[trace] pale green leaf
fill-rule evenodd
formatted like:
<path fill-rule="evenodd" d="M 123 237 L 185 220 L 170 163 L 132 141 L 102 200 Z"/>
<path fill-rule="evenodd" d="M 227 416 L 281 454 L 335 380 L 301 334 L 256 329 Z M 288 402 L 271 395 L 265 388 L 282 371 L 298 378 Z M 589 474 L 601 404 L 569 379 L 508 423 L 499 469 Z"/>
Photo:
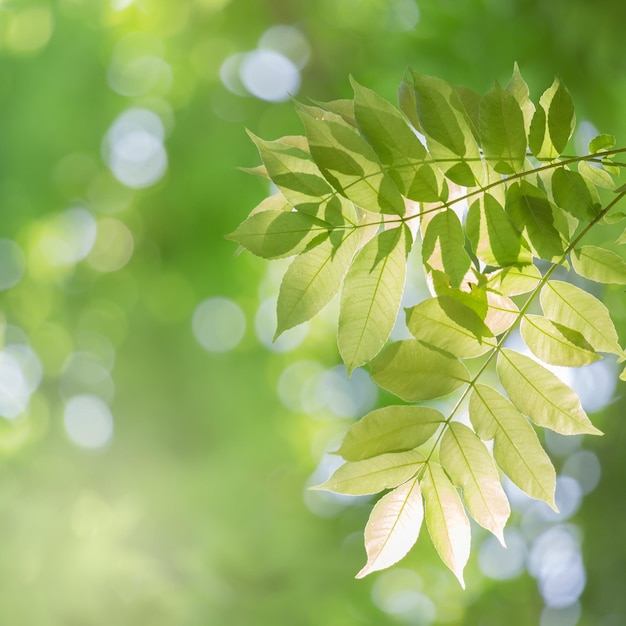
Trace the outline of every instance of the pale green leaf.
<path fill-rule="evenodd" d="M 626 366 L 622 371 L 619 377 L 621 381 L 626 381 Z"/>
<path fill-rule="evenodd" d="M 365 244 L 357 254 L 346 276 L 341 294 L 338 330 L 338 345 L 340 353 L 349 372 L 370 360 L 380 351 L 393 328 L 403 292 L 406 270 L 406 261 L 411 243 L 411 236 L 407 226 L 384 231 Z"/>
<path fill-rule="evenodd" d="M 487 291 L 487 301 L 488 307 L 485 319 L 485 323 L 495 337 L 502 334 L 518 321 L 519 309 L 515 303 L 509 298 L 490 291 Z"/>
<path fill-rule="evenodd" d="M 422 134 L 424 134 L 417 114 L 416 97 L 416 93 L 411 72 L 407 72 L 402 82 L 398 88 L 398 102 L 400 109 L 407 118 L 415 130 Z"/>
<path fill-rule="evenodd" d="M 571 96 L 564 84 L 556 80 L 556 89 L 550 99 L 547 118 L 549 133 L 553 144 L 558 154 L 562 154 L 575 127 L 575 118 L 574 107 Z"/>
<path fill-rule="evenodd" d="M 463 505 L 456 490 L 439 464 L 431 461 L 426 467 L 425 475 L 422 481 L 422 491 L 424 499 L 426 524 L 434 546 L 442 560 L 451 569 L 464 589 L 463 571 L 469 557 L 471 544 L 471 533 L 470 524 L 465 512 Z"/>
<path fill-rule="evenodd" d="M 491 332 L 484 322 L 474 310 L 453 298 L 445 296 L 430 298 L 413 307 L 406 310 L 406 322 L 409 329 L 415 338 L 463 358 L 468 358 L 480 356 L 495 346 L 495 340 Z"/>
<path fill-rule="evenodd" d="M 534 112 L 531 123 L 528 138 L 529 148 L 534 155 L 541 158 L 546 151 L 548 155 L 552 153 L 552 146 L 549 137 L 546 137 L 546 124 L 547 120 L 546 113 L 543 107 L 539 105 Z M 546 148 L 544 151 L 544 144 L 546 144 Z"/>
<path fill-rule="evenodd" d="M 317 490 L 325 490 L 348 495 L 368 495 L 377 493 L 386 489 L 393 488 L 414 476 L 423 464 L 425 459 L 421 453 L 415 450 L 384 454 L 370 458 L 353 462 L 347 462 L 338 468 L 327 481 L 311 488 Z"/>
<path fill-rule="evenodd" d="M 286 199 L 282 193 L 275 193 L 265 198 L 250 212 L 249 216 L 266 211 L 272 210 L 275 211 L 292 211 L 293 207 Z"/>
<path fill-rule="evenodd" d="M 452 86 L 454 92 L 457 97 L 451 101 L 452 106 L 463 115 L 469 126 L 476 142 L 480 142 L 479 116 L 481 96 L 468 87 L 459 85 Z"/>
<path fill-rule="evenodd" d="M 527 314 L 522 320 L 520 327 L 520 332 L 526 344 L 534 355 L 546 363 L 554 365 L 576 367 L 590 364 L 600 358 L 580 332 L 573 330 L 542 316 Z"/>
<path fill-rule="evenodd" d="M 555 470 L 548 456 L 542 447 L 533 428 L 523 415 L 505 397 L 489 386 L 477 384 L 470 398 L 469 413 L 471 421 L 478 435 L 485 441 L 494 440 L 493 454 L 496 461 L 505 474 L 522 490 L 530 496 L 544 501 L 555 509 L 555 499 L 556 477 Z"/>
<path fill-rule="evenodd" d="M 613 252 L 601 247 L 588 245 L 572 251 L 571 258 L 572 265 L 577 274 L 585 278 L 598 282 L 612 284 L 626 284 L 626 262 L 619 256 Z"/>
<path fill-rule="evenodd" d="M 494 534 L 504 546 L 503 530 L 510 513 L 510 506 L 501 484 L 493 459 L 484 444 L 470 428 L 458 422 L 452 422 L 442 437 L 440 448 L 440 462 L 454 484 L 463 490 L 463 498 L 470 514 L 479 524 Z"/>
<path fill-rule="evenodd" d="M 564 251 L 563 233 L 567 233 L 567 226 L 556 212 L 543 191 L 524 180 L 511 184 L 507 189 L 506 210 L 517 229 L 525 233 L 533 249 L 538 257 L 547 260 L 551 260 L 562 255 Z"/>
<path fill-rule="evenodd" d="M 373 91 L 361 86 L 352 79 L 352 84 L 355 93 L 354 108 L 359 129 L 372 146 L 380 160 L 404 196 L 416 201 L 425 202 L 434 202 L 441 198 L 443 179 L 440 171 L 424 161 L 429 158 L 426 150 L 398 110 Z"/>
<path fill-rule="evenodd" d="M 353 229 L 349 231 L 337 231 L 328 235 L 320 235 L 321 241 L 314 240 L 306 250 L 293 260 L 283 278 L 280 289 L 277 304 L 277 327 L 275 339 L 284 331 L 312 318 L 325 307 L 339 290 L 344 276 L 359 244 L 358 230 Z"/>
<path fill-rule="evenodd" d="M 297 109 L 304 124 L 312 156 L 325 178 L 340 192 L 357 205 L 369 211 L 380 213 L 403 215 L 405 211 L 404 201 L 394 182 L 384 171 L 373 149 L 357 130 L 336 114 L 314 107 L 305 106 L 300 104 Z"/>
<path fill-rule="evenodd" d="M 523 115 L 526 134 L 530 133 L 530 126 L 535 111 L 535 107 L 529 96 L 529 89 L 527 84 L 521 76 L 517 62 L 515 62 L 512 76 L 506 87 L 506 91 L 513 95 L 521 109 Z"/>
<path fill-rule="evenodd" d="M 497 369 L 500 380 L 511 401 L 523 414 L 527 415 L 538 425 L 565 435 L 580 434 L 602 434 L 592 424 L 582 407 L 579 399 L 574 392 L 551 372 L 530 358 L 509 349 L 502 348 L 497 361 Z"/>
<path fill-rule="evenodd" d="M 555 170 L 551 178 L 553 197 L 558 206 L 578 219 L 584 221 L 592 221 L 598 214 L 601 206 L 597 192 L 593 186 L 587 183 L 581 174 L 562 167 Z"/>
<path fill-rule="evenodd" d="M 337 453 L 349 461 L 358 461 L 386 453 L 403 451 L 413 449 L 427 441 L 435 432 L 444 419 L 443 415 L 438 411 L 429 407 L 415 406 L 392 405 L 371 411 L 349 429 Z"/>
<path fill-rule="evenodd" d="M 365 529 L 365 544 L 367 556 L 367 564 L 357 573 L 356 578 L 362 578 L 370 573 L 384 569 L 396 563 L 404 557 L 415 543 L 419 535 L 424 515 L 424 510 L 419 482 L 415 479 L 409 481 L 382 497 L 374 507 L 371 513 Z"/>
<path fill-rule="evenodd" d="M 619 345 L 617 333 L 606 306 L 592 295 L 573 285 L 560 281 L 548 281 L 542 289 L 540 295 L 540 300 L 543 311 L 547 317 L 556 322 L 581 333 L 593 348 L 598 351 L 621 355 L 623 352 Z"/>
<path fill-rule="evenodd" d="M 601 220 L 602 223 L 612 225 L 620 222 L 626 219 L 626 213 L 619 211 L 604 215 Z M 622 235 L 617 239 L 616 243 L 621 244 L 626 243 L 626 237 L 623 232 Z"/>
<path fill-rule="evenodd" d="M 499 270 L 488 275 L 487 287 L 506 296 L 512 296 L 527 293 L 533 290 L 538 284 L 541 278 L 541 273 L 535 265 L 529 264 L 515 267 L 509 267 Z"/>
<path fill-rule="evenodd" d="M 587 180 L 594 185 L 611 190 L 615 190 L 616 186 L 614 179 L 604 168 L 593 166 L 585 161 L 581 161 L 578 166 L 579 173 Z"/>
<path fill-rule="evenodd" d="M 422 250 L 423 263 L 431 270 L 438 270 L 445 273 L 449 277 L 451 286 L 455 288 L 460 286 L 471 264 L 471 260 L 464 248 L 465 237 L 461 223 L 457 215 L 453 210 L 448 208 L 438 213 L 428 222 L 423 239 Z"/>
<path fill-rule="evenodd" d="M 601 151 L 611 149 L 615 144 L 615 136 L 607 134 L 600 134 L 589 142 L 588 149 L 590 154 L 595 154 Z"/>
<path fill-rule="evenodd" d="M 319 107 L 342 117 L 344 121 L 355 127 L 357 126 L 355 118 L 355 111 L 354 100 L 348 99 L 338 99 L 336 100 L 324 102 L 313 100 L 313 103 Z"/>
<path fill-rule="evenodd" d="M 626 244 L 626 230 L 623 231 L 621 235 L 617 238 L 616 243 L 620 245 Z"/>
<path fill-rule="evenodd" d="M 485 193 L 471 205 L 466 218 L 466 232 L 476 256 L 487 265 L 499 267 L 521 263 L 531 263 L 532 257 L 520 232 L 515 228 L 501 205 L 495 197 L 489 193 Z"/>
<path fill-rule="evenodd" d="M 512 174 L 523 170 L 527 146 L 526 133 L 522 111 L 515 97 L 503 89 L 496 83 L 492 90 L 483 97 L 480 102 L 480 114 L 479 118 L 481 142 L 484 154 L 496 172 L 503 174 Z"/>
<path fill-rule="evenodd" d="M 392 342 L 372 361 L 371 368 L 372 377 L 378 385 L 407 401 L 418 401 L 436 398 L 451 393 L 469 380 L 469 374 L 466 368 L 458 359 L 443 351 L 426 345 L 415 339 Z"/>
<path fill-rule="evenodd" d="M 257 256 L 270 259 L 293 255 L 302 251 L 313 238 L 328 231 L 329 225 L 310 215 L 294 211 L 266 210 L 252 215 L 247 219 L 232 233 L 227 236 L 241 245 Z"/>

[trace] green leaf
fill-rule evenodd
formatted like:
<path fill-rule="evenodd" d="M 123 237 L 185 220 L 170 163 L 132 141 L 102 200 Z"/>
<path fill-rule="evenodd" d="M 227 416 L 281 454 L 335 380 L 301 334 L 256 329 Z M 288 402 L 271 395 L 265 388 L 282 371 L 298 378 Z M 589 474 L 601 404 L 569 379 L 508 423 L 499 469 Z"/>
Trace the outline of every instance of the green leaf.
<path fill-rule="evenodd" d="M 626 244 L 626 230 L 623 231 L 621 235 L 617 238 L 616 242 L 619 246 L 620 245 Z"/>
<path fill-rule="evenodd" d="M 318 108 L 305 106 L 300 104 L 297 109 L 304 124 L 312 156 L 326 179 L 340 192 L 353 202 L 364 209 L 374 212 L 401 215 L 405 212 L 404 201 L 394 182 L 383 170 L 373 149 L 354 127 L 347 123 L 338 115 Z"/>
<path fill-rule="evenodd" d="M 325 490 L 348 495 L 370 495 L 396 486 L 408 480 L 416 474 L 425 461 L 424 455 L 415 450 L 403 452 L 383 454 L 375 457 L 353 462 L 347 462 L 338 468 L 326 482 L 311 488 L 315 490 Z"/>
<path fill-rule="evenodd" d="M 342 117 L 344 121 L 355 127 L 357 126 L 356 119 L 355 121 L 354 101 L 350 99 L 339 99 L 325 102 L 314 101 L 312 102 L 319 107 Z"/>
<path fill-rule="evenodd" d="M 431 462 L 426 465 L 426 469 L 422 484 L 422 491 L 424 498 L 426 523 L 434 546 L 443 561 L 455 575 L 464 589 L 463 571 L 470 555 L 471 534 L 470 525 L 462 503 L 456 490 L 438 463 Z"/>
<path fill-rule="evenodd" d="M 463 112 L 464 108 L 452 86 L 439 78 L 413 73 L 413 84 L 415 92 L 415 104 L 421 128 L 426 138 L 430 153 L 433 158 L 441 161 L 440 165 L 449 179 L 458 184 L 471 187 L 483 182 L 485 173 L 476 141 L 469 123 Z M 453 165 L 443 165 L 447 161 Z"/>
<path fill-rule="evenodd" d="M 423 135 L 423 131 L 417 114 L 416 95 L 413 79 L 411 72 L 407 72 L 403 80 L 398 89 L 398 101 L 400 109 L 405 115 L 415 130 Z"/>
<path fill-rule="evenodd" d="M 534 112 L 531 123 L 528 139 L 529 147 L 532 153 L 539 158 L 545 158 L 545 151 L 550 155 L 553 150 L 549 137 L 546 139 L 546 124 L 547 120 L 546 113 L 543 107 L 539 105 Z M 544 151 L 544 142 L 547 148 Z"/>
<path fill-rule="evenodd" d="M 552 142 L 558 154 L 562 154 L 573 132 L 575 125 L 575 117 L 573 101 L 569 92 L 565 86 L 558 79 L 555 80 L 556 88 L 551 96 L 548 111 L 548 128 Z"/>
<path fill-rule="evenodd" d="M 496 83 L 492 90 L 483 97 L 480 102 L 480 130 L 481 142 L 485 157 L 489 160 L 496 172 L 503 174 L 513 174 L 523 170 L 527 146 L 526 133 L 522 111 L 515 97 L 503 89 Z"/>
<path fill-rule="evenodd" d="M 542 316 L 526 314 L 522 320 L 520 330 L 523 339 L 533 354 L 546 363 L 554 365 L 576 367 L 586 365 L 596 361 L 600 358 L 581 333 L 554 322 Z"/>
<path fill-rule="evenodd" d="M 601 247 L 588 245 L 572 251 L 571 259 L 574 270 L 582 277 L 598 282 L 612 284 L 626 284 L 626 262 L 619 256 L 613 252 Z"/>
<path fill-rule="evenodd" d="M 487 287 L 506 296 L 520 295 L 532 291 L 538 284 L 541 279 L 541 273 L 537 267 L 531 264 L 514 267 L 508 267 L 494 272 L 488 275 Z"/>
<path fill-rule="evenodd" d="M 453 210 L 448 208 L 436 214 L 428 223 L 423 237 L 422 252 L 423 263 L 430 269 L 442 271 L 449 277 L 451 286 L 455 288 L 459 287 L 471 265 L 471 260 L 464 248 L 465 238 L 461 223 L 457 215 Z"/>
<path fill-rule="evenodd" d="M 367 564 L 357 573 L 356 578 L 362 578 L 370 573 L 389 567 L 403 558 L 417 541 L 423 520 L 424 512 L 421 492 L 419 482 L 415 479 L 404 484 L 387 494 L 374 506 L 365 530 L 365 544 L 367 555 Z"/>
<path fill-rule="evenodd" d="M 581 174 L 577 172 L 571 171 L 564 167 L 556 169 L 552 176 L 552 190 L 554 199 L 558 206 L 578 219 L 587 222 L 592 221 L 597 215 L 601 207 L 598 195 L 594 187 L 588 184 Z"/>
<path fill-rule="evenodd" d="M 277 327 L 275 339 L 284 331 L 310 319 L 325 307 L 339 290 L 344 276 L 359 244 L 358 230 L 353 229 L 349 231 L 336 231 L 331 234 L 320 235 L 319 240 L 314 240 L 309 247 L 292 262 L 282 280 L 277 303 Z"/>
<path fill-rule="evenodd" d="M 584 411 L 576 394 L 548 370 L 533 360 L 514 351 L 503 348 L 497 360 L 497 369 L 500 380 L 510 399 L 517 409 L 529 417 L 538 425 L 565 435 L 580 434 L 602 434 L 593 425 Z"/>
<path fill-rule="evenodd" d="M 589 142 L 588 149 L 590 154 L 594 154 L 604 150 L 608 150 L 614 147 L 615 143 L 615 136 L 607 134 L 600 134 Z"/>
<path fill-rule="evenodd" d="M 615 190 L 616 186 L 614 179 L 608 172 L 600 167 L 596 167 L 584 161 L 581 161 L 578 166 L 579 173 L 587 180 L 594 185 L 611 190 Z"/>
<path fill-rule="evenodd" d="M 268 210 L 253 214 L 247 219 L 232 233 L 226 236 L 235 241 L 254 254 L 261 257 L 271 259 L 294 255 L 302 251 L 312 239 L 322 233 L 327 232 L 329 226 L 312 216 L 294 211 Z"/>
<path fill-rule="evenodd" d="M 514 65 L 514 70 L 511 78 L 506 87 L 506 91 L 512 95 L 516 100 L 523 114 L 525 130 L 527 135 L 530 131 L 531 122 L 536 108 L 530 99 L 528 86 L 520 74 L 517 62 Z"/>
<path fill-rule="evenodd" d="M 487 326 L 495 337 L 502 334 L 518 321 L 519 315 L 519 309 L 515 303 L 509 298 L 490 291 L 486 293 L 488 306 L 485 322 Z"/>
<path fill-rule="evenodd" d="M 622 371 L 619 377 L 620 380 L 625 381 L 626 381 L 626 366 Z"/>
<path fill-rule="evenodd" d="M 468 87 L 459 85 L 452 85 L 454 93 L 457 97 L 450 102 L 454 108 L 461 113 L 471 129 L 472 134 L 476 142 L 480 142 L 479 120 L 479 116 L 481 96 Z"/>
<path fill-rule="evenodd" d="M 469 380 L 469 374 L 466 368 L 458 359 L 443 351 L 411 339 L 394 342 L 387 346 L 371 363 L 372 378 L 380 386 L 407 401 L 419 401 L 437 398 L 451 393 Z"/>
<path fill-rule="evenodd" d="M 503 208 L 493 195 L 485 193 L 471 205 L 466 218 L 466 232 L 476 256 L 487 265 L 501 267 L 518 263 L 529 263 L 533 259 L 521 234 L 514 226 Z"/>
<path fill-rule="evenodd" d="M 549 281 L 543 287 L 540 294 L 540 300 L 543 311 L 547 317 L 556 322 L 581 333 L 593 348 L 598 351 L 616 354 L 621 356 L 623 352 L 619 345 L 617 333 L 610 317 L 609 312 L 605 305 L 592 295 L 573 285 L 560 281 Z"/>
<path fill-rule="evenodd" d="M 601 220 L 602 223 L 611 225 L 623 221 L 626 217 L 626 213 L 622 212 L 614 212 L 603 216 Z M 626 239 L 623 232 L 622 234 L 615 243 L 621 244 L 626 243 Z"/>
<path fill-rule="evenodd" d="M 395 107 L 371 90 L 361 86 L 352 79 L 355 96 L 354 104 L 357 123 L 361 132 L 373 147 L 381 162 L 404 196 L 416 201 L 425 202 L 433 202 L 439 200 L 442 194 L 443 179 L 439 170 L 424 162 L 429 157 L 426 150 L 400 113 Z"/>
<path fill-rule="evenodd" d="M 257 213 L 273 210 L 274 211 L 281 211 L 285 212 L 293 210 L 293 206 L 288 202 L 282 193 L 275 193 L 265 198 L 250 212 L 249 217 Z"/>
<path fill-rule="evenodd" d="M 505 474 L 522 490 L 530 496 L 544 501 L 556 510 L 554 497 L 556 485 L 556 477 L 555 470 L 548 456 L 542 447 L 533 428 L 522 414 L 505 397 L 489 386 L 477 384 L 470 398 L 469 413 L 472 424 L 480 438 L 486 441 L 494 440 L 493 454 L 496 461 Z"/>
<path fill-rule="evenodd" d="M 407 310 L 406 324 L 415 338 L 463 358 L 469 358 L 479 356 L 496 346 L 496 342 L 491 332 L 484 322 L 474 310 L 453 298 L 445 296 L 430 298 Z"/>
<path fill-rule="evenodd" d="M 367 243 L 357 254 L 346 276 L 341 294 L 338 330 L 338 347 L 348 372 L 372 359 L 381 349 L 394 326 L 403 291 L 406 272 L 406 261 L 411 243 L 411 236 L 407 226 L 383 231 Z"/>
<path fill-rule="evenodd" d="M 510 513 L 509 502 L 504 492 L 493 460 L 487 449 L 474 432 L 466 426 L 458 422 L 452 422 L 442 437 L 440 449 L 440 462 L 454 484 L 463 490 L 463 498 L 472 517 L 482 526 L 494 534 L 504 546 L 503 530 Z"/>
<path fill-rule="evenodd" d="M 506 210 L 517 229 L 525 233 L 536 255 L 540 258 L 547 260 L 551 260 L 562 255 L 564 251 L 563 233 L 567 233 L 567 225 L 562 223 L 543 191 L 524 180 L 512 184 L 508 187 L 506 199 Z"/>
<path fill-rule="evenodd" d="M 337 453 L 349 461 L 358 461 L 386 453 L 403 451 L 413 449 L 427 441 L 435 432 L 444 419 L 443 415 L 438 411 L 429 407 L 394 405 L 390 405 L 373 411 L 366 415 L 349 429 Z"/>

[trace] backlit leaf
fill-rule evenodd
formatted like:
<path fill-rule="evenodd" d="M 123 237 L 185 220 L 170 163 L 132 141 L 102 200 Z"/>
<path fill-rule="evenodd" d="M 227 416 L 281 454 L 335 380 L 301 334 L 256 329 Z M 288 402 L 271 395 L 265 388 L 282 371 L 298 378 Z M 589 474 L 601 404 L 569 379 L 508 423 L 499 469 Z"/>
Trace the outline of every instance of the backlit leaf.
<path fill-rule="evenodd" d="M 463 358 L 471 358 L 483 354 L 495 346 L 495 339 L 489 329 L 474 310 L 453 298 L 445 296 L 430 298 L 407 310 L 406 324 L 415 338 Z"/>
<path fill-rule="evenodd" d="M 359 244 L 358 231 L 341 231 L 328 235 L 320 235 L 321 242 L 314 240 L 309 248 L 294 259 L 283 278 L 280 289 L 277 304 L 277 328 L 275 338 L 288 329 L 309 320 L 325 307 L 339 290 L 344 276 Z"/>
<path fill-rule="evenodd" d="M 510 514 L 510 506 L 501 484 L 493 459 L 485 446 L 475 433 L 466 426 L 458 422 L 452 422 L 442 437 L 440 449 L 440 462 L 454 484 L 462 489 L 464 501 L 472 517 L 482 526 L 492 532 L 504 546 L 503 529 Z"/>
<path fill-rule="evenodd" d="M 485 193 L 471 205 L 466 218 L 466 230 L 476 256 L 487 265 L 499 267 L 520 263 L 531 263 L 532 257 L 520 232 L 513 225 L 511 220 L 495 197 L 489 193 Z"/>
<path fill-rule="evenodd" d="M 415 450 L 384 454 L 370 458 L 353 462 L 347 462 L 338 468 L 326 482 L 314 487 L 315 490 L 326 490 L 348 495 L 367 495 L 377 493 L 385 489 L 393 488 L 414 476 L 423 464 L 425 459 L 421 453 Z"/>
<path fill-rule="evenodd" d="M 384 231 L 368 242 L 357 254 L 346 276 L 341 294 L 338 333 L 338 345 L 340 353 L 349 372 L 373 358 L 381 349 L 393 328 L 403 292 L 406 270 L 406 261 L 411 243 L 410 233 L 406 225 L 402 227 Z"/>
<path fill-rule="evenodd" d="M 365 529 L 365 544 L 367 555 L 367 564 L 357 573 L 356 578 L 362 578 L 372 572 L 384 569 L 394 564 L 404 557 L 417 540 L 424 517 L 424 510 L 421 491 L 417 479 L 413 479 L 390 492 L 380 499 L 373 509 Z"/>
<path fill-rule="evenodd" d="M 496 171 L 503 174 L 512 174 L 523 170 L 527 146 L 526 133 L 522 111 L 515 97 L 503 89 L 496 83 L 492 90 L 483 97 L 480 102 L 480 132 L 482 148 L 485 156 Z"/>
<path fill-rule="evenodd" d="M 523 414 L 527 415 L 537 424 L 565 435 L 580 434 L 602 434 L 593 425 L 584 411 L 576 394 L 550 371 L 530 358 L 503 347 L 497 361 L 497 369 L 500 380 L 511 401 Z"/>
<path fill-rule="evenodd" d="M 540 301 L 544 314 L 553 321 L 580 332 L 593 348 L 598 351 L 621 355 L 623 352 L 619 345 L 617 333 L 606 306 L 592 295 L 573 285 L 560 281 L 548 281 L 542 289 L 540 295 Z"/>
<path fill-rule="evenodd" d="M 594 185 L 611 190 L 615 190 L 616 186 L 614 179 L 607 171 L 599 167 L 595 167 L 584 161 L 581 161 L 578 166 L 578 170 L 580 174 Z"/>
<path fill-rule="evenodd" d="M 451 209 L 444 209 L 433 217 L 427 224 L 422 245 L 422 255 L 423 263 L 431 269 L 442 271 L 448 276 L 452 287 L 459 287 L 471 264 L 470 258 L 464 248 L 465 238 L 461 223 L 456 213 Z"/>
<path fill-rule="evenodd" d="M 487 295 L 487 301 L 488 307 L 485 322 L 487 326 L 495 337 L 502 334 L 518 321 L 519 314 L 519 310 L 516 304 L 509 298 L 488 290 Z"/>
<path fill-rule="evenodd" d="M 597 215 L 600 208 L 599 197 L 594 187 L 588 184 L 580 173 L 568 170 L 564 167 L 555 170 L 552 176 L 552 190 L 555 202 L 565 211 L 571 214 L 578 219 L 587 222 L 593 220 Z"/>
<path fill-rule="evenodd" d="M 558 154 L 562 154 L 575 127 L 575 121 L 574 106 L 569 92 L 563 83 L 555 81 L 556 87 L 550 99 L 547 118 L 549 133 L 553 144 Z"/>
<path fill-rule="evenodd" d="M 268 210 L 253 214 L 247 219 L 232 233 L 227 237 L 237 242 L 255 255 L 270 259 L 293 255 L 302 251 L 313 238 L 328 231 L 329 225 L 310 215 L 294 211 Z"/>
<path fill-rule="evenodd" d="M 488 275 L 489 279 L 487 284 L 488 288 L 507 296 L 512 296 L 527 293 L 533 290 L 538 284 L 541 278 L 541 273 L 535 265 L 530 264 L 514 267 L 508 267 Z"/>
<path fill-rule="evenodd" d="M 425 474 L 421 484 L 424 498 L 426 524 L 434 546 L 443 561 L 455 575 L 464 589 L 463 571 L 469 557 L 471 540 L 470 524 L 465 512 L 463 505 L 456 490 L 439 464 L 434 462 L 427 463 Z"/>
<path fill-rule="evenodd" d="M 613 252 L 604 248 L 589 245 L 573 250 L 571 254 L 571 260 L 573 268 L 580 276 L 597 282 L 613 284 L 626 284 L 626 262 L 619 256 Z"/>
<path fill-rule="evenodd" d="M 349 461 L 356 461 L 391 452 L 398 452 L 413 449 L 427 441 L 435 432 L 444 419 L 443 415 L 438 411 L 429 407 L 415 406 L 391 405 L 373 411 L 366 415 L 349 429 L 337 453 Z"/>
<path fill-rule="evenodd" d="M 512 77 L 506 87 L 506 91 L 510 93 L 516 100 L 521 110 L 523 115 L 526 134 L 530 133 L 530 126 L 536 108 L 530 99 L 528 86 L 520 74 L 518 64 L 515 63 Z"/>
<path fill-rule="evenodd" d="M 581 333 L 554 322 L 543 316 L 527 314 L 522 320 L 520 330 L 523 339 L 533 354 L 546 363 L 554 365 L 577 367 L 589 364 L 600 358 Z"/>
<path fill-rule="evenodd" d="M 469 374 L 466 368 L 458 359 L 443 351 L 426 345 L 415 339 L 392 342 L 371 363 L 372 378 L 380 386 L 407 401 L 418 401 L 436 398 L 449 394 L 469 380 Z"/>
<path fill-rule="evenodd" d="M 300 104 L 298 110 L 303 121 L 310 147 L 312 157 L 327 180 L 339 191 L 357 205 L 369 211 L 399 215 L 403 215 L 405 210 L 403 199 L 396 185 L 384 171 L 374 151 L 357 130 L 336 114 L 314 107 L 305 106 Z"/>
<path fill-rule="evenodd" d="M 542 447 L 533 428 L 524 416 L 514 407 L 512 403 L 494 389 L 486 385 L 476 384 L 470 398 L 469 413 L 472 424 L 480 438 L 486 441 L 494 440 L 493 454 L 498 465 L 516 485 L 530 496 L 544 501 L 555 509 L 554 499 L 556 484 L 556 476 L 554 468 L 548 456 Z"/>
<path fill-rule="evenodd" d="M 589 153 L 594 154 L 599 152 L 603 150 L 607 150 L 612 148 L 615 144 L 615 136 L 607 134 L 600 134 L 589 142 L 588 147 Z"/>

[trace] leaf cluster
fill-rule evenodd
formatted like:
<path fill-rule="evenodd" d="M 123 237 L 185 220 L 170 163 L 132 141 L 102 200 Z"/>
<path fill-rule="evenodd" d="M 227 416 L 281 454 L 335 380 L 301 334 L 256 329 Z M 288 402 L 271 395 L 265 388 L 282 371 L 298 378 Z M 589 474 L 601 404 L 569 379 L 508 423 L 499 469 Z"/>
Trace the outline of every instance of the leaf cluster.
<path fill-rule="evenodd" d="M 620 165 L 612 136 L 602 134 L 590 143 L 588 155 L 572 156 L 565 153 L 575 126 L 574 106 L 568 90 L 558 79 L 534 102 L 517 66 L 506 88 L 496 84 L 485 96 L 435 77 L 409 72 L 399 89 L 399 109 L 353 79 L 354 99 L 297 106 L 306 134 L 267 141 L 251 135 L 263 162 L 254 172 L 270 179 L 279 191 L 262 202 L 230 237 L 252 253 L 268 259 L 294 256 L 282 282 L 277 305 L 277 335 L 312 318 L 339 293 L 338 349 L 348 371 L 369 363 L 373 380 L 405 403 L 374 410 L 352 426 L 337 453 L 347 461 L 320 488 L 351 495 L 386 493 L 376 502 L 365 530 L 367 562 L 358 577 L 389 566 L 401 559 L 417 540 L 424 517 L 436 551 L 461 582 L 471 546 L 469 516 L 501 540 L 511 510 L 500 479 L 503 472 L 522 490 L 554 507 L 555 471 L 535 432 L 536 425 L 564 434 L 598 434 L 573 390 L 553 374 L 545 364 L 576 367 L 592 363 L 608 352 L 626 360 L 609 312 L 599 299 L 577 286 L 551 277 L 558 266 L 571 267 L 580 277 L 605 284 L 626 284 L 626 263 L 619 247 L 626 242 L 626 233 L 611 247 L 582 244 L 588 231 L 626 216 L 612 210 L 626 192 L 615 184 Z M 421 243 L 421 265 L 432 296 L 405 310 L 410 339 L 389 342 L 404 290 L 409 251 Z M 448 416 L 421 403 L 455 393 L 459 398 Z M 509 348 L 505 340 L 518 328 L 531 356 Z M 494 363 L 500 388 L 484 384 L 483 374 Z M 468 406 L 470 426 L 458 421 L 461 407 Z M 466 202 L 467 214 L 457 211 Z"/>

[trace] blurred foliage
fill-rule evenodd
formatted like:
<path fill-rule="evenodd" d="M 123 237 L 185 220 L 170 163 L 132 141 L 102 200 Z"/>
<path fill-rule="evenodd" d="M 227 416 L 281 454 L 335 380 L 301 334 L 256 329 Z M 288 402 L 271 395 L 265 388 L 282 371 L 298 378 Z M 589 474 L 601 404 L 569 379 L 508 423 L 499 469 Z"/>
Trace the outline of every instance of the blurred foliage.
<path fill-rule="evenodd" d="M 626 7 L 617 2 L 514 0 L 323 0 L 297 3 L 284 0 L 5 0 L 0 3 L 0 238 L 18 243 L 25 258 L 9 246 L 1 261 L 26 270 L 17 284 L 0 292 L 5 346 L 33 346 L 44 375 L 23 412 L 0 422 L 0 600 L 4 622 L 18 624 L 289 624 L 341 626 L 352 624 L 538 624 L 544 601 L 528 573 L 502 583 L 485 577 L 475 556 L 467 568 L 468 591 L 463 594 L 426 541 L 394 571 L 362 582 L 351 579 L 365 559 L 360 533 L 369 512 L 368 502 L 314 508 L 303 491 L 327 444 L 351 423 L 322 407 L 313 417 L 281 405 L 276 386 L 285 367 L 304 358 L 332 368 L 338 361 L 329 325 L 312 326 L 304 343 L 295 351 L 269 352 L 257 338 L 253 322 L 260 300 L 275 293 L 276 281 L 265 263 L 246 254 L 234 258 L 234 245 L 223 238 L 266 193 L 265 185 L 236 169 L 258 163 L 244 126 L 267 139 L 301 130 L 292 105 L 231 93 L 220 80 L 220 69 L 230 55 L 251 51 L 268 28 L 283 24 L 297 27 L 311 46 L 297 98 L 327 100 L 349 95 L 348 73 L 391 100 L 407 66 L 485 91 L 494 79 L 506 80 L 516 59 L 535 93 L 557 73 L 568 83 L 581 118 L 625 141 L 626 122 L 621 114 L 626 96 L 622 30 Z M 579 624 L 615 626 L 626 622 L 624 505 L 621 498 L 626 436 L 622 382 L 611 405 L 593 418 L 607 436 L 583 443 L 600 457 L 602 480 L 571 521 L 580 530 L 587 577 Z M 130 188 L 113 176 L 109 128 L 131 107 L 157 113 L 156 134 L 132 138 L 159 162 L 162 175 Z M 219 295 L 239 304 L 248 322 L 243 340 L 229 352 L 204 351 L 191 330 L 194 311 L 203 300 Z M 114 420 L 112 440 L 89 450 L 69 437 L 66 401 L 82 393 L 106 401 Z M 614 315 L 622 341 L 626 336 L 626 308 L 623 291 L 607 289 L 604 299 Z M 25 382 L 5 378 L 0 384 L 6 398 Z M 136 49 L 153 60 L 126 71 Z M 13 372 L 17 356 L 0 361 L 0 373 Z M 547 612 L 541 625 L 577 623 L 552 620 Z M 70 368 L 76 354 L 88 356 Z M 106 410 L 98 423 L 107 427 Z"/>

